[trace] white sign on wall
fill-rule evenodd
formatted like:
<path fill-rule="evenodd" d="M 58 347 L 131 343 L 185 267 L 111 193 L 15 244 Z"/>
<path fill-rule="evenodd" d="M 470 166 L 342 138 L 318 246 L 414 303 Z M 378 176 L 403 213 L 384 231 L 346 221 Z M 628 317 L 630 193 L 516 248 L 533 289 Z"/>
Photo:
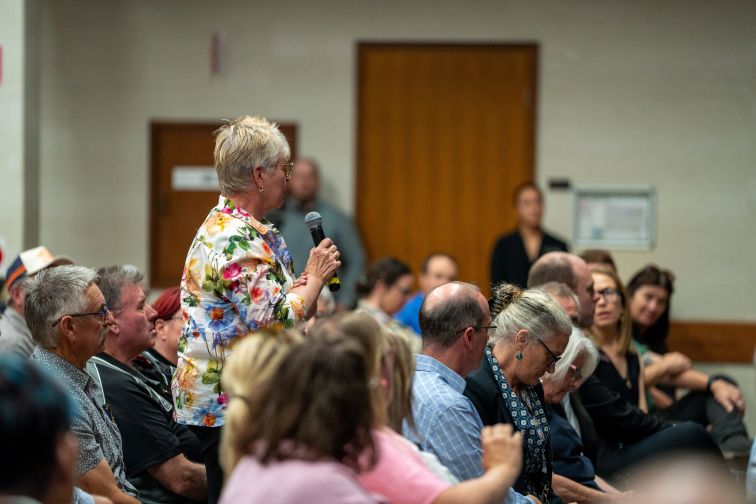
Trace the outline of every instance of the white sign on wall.
<path fill-rule="evenodd" d="M 655 189 L 651 186 L 608 187 L 602 186 L 581 186 L 575 188 L 573 216 L 573 243 L 578 248 L 644 249 L 649 250 L 653 248 L 655 235 Z"/>
<path fill-rule="evenodd" d="M 174 191 L 203 191 L 218 192 L 220 188 L 215 168 L 211 166 L 174 166 L 171 173 L 171 186 Z"/>

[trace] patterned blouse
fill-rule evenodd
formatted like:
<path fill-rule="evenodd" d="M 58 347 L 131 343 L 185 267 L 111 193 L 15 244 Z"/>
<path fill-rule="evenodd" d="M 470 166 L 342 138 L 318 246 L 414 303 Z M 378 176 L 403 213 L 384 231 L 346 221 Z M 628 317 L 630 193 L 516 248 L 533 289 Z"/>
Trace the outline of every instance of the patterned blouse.
<path fill-rule="evenodd" d="M 189 250 L 181 281 L 181 302 L 184 324 L 178 347 L 179 360 L 172 384 L 176 420 L 183 424 L 219 428 L 223 423 L 227 398 L 222 390 L 220 381 L 223 365 L 237 339 L 252 331 L 266 327 L 292 327 L 306 315 L 302 296 L 288 292 L 294 280 L 292 258 L 279 232 L 269 222 L 261 222 L 222 195 L 218 203 L 198 230 Z"/>

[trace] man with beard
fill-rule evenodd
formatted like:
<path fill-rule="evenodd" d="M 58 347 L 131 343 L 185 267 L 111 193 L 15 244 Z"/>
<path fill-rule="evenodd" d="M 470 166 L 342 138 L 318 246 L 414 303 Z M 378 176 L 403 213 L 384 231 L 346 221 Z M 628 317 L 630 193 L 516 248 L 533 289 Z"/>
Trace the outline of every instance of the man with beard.
<path fill-rule="evenodd" d="M 116 504 L 137 504 L 138 491 L 126 478 L 121 437 L 109 411 L 98 398 L 102 396 L 102 389 L 84 370 L 87 360 L 102 350 L 105 336 L 114 320 L 102 293 L 95 283 L 97 275 L 93 270 L 85 267 L 67 265 L 43 270 L 25 282 L 25 316 L 36 346 L 31 358 L 36 363 L 58 377 L 70 394 L 77 407 L 70 426 L 79 443 L 79 453 L 75 466 L 79 486 L 91 493 L 107 497 Z"/>
<path fill-rule="evenodd" d="M 204 465 L 195 462 L 201 458 L 199 440 L 187 427 L 176 423 L 173 418 L 173 404 L 162 396 L 160 384 L 153 382 L 132 365 L 145 349 L 153 348 L 156 338 L 154 323 L 157 313 L 146 301 L 146 296 L 141 286 L 143 274 L 133 266 L 112 266 L 99 269 L 97 283 L 114 315 L 114 323 L 108 327 L 104 351 L 92 358 L 87 371 L 102 384 L 106 401 L 110 406 L 124 441 L 124 457 L 127 477 L 139 491 L 143 503 L 188 503 L 207 500 L 207 479 Z"/>

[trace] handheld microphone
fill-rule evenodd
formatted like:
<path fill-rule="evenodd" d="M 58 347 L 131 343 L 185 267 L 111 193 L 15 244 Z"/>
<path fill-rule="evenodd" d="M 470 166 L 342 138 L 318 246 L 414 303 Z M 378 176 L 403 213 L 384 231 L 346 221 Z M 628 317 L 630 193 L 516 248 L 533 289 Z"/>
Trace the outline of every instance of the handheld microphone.
<path fill-rule="evenodd" d="M 322 218 L 320 214 L 316 212 L 309 212 L 305 217 L 304 221 L 309 230 L 315 246 L 318 246 L 325 237 L 322 225 Z M 337 272 L 334 272 L 333 276 L 328 280 L 327 284 L 330 291 L 334 292 L 339 290 L 341 285 Z"/>

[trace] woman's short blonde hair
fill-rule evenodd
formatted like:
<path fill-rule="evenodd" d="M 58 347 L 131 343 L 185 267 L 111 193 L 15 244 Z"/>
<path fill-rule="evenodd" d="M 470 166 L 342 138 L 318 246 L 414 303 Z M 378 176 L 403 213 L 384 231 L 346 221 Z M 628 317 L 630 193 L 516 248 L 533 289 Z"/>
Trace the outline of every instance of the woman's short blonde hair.
<path fill-rule="evenodd" d="M 215 132 L 216 139 L 214 155 L 214 162 L 221 189 L 221 193 L 227 196 L 245 192 L 253 185 L 252 174 L 255 167 L 259 166 L 269 170 L 273 170 L 280 159 L 288 160 L 290 156 L 290 148 L 286 139 L 279 129 L 277 124 L 270 122 L 262 117 L 241 116 L 227 123 Z"/>
<path fill-rule="evenodd" d="M 241 457 L 249 453 L 249 445 L 253 441 L 251 431 L 261 394 L 269 383 L 276 375 L 281 363 L 291 350 L 304 342 L 304 337 L 300 332 L 293 330 L 264 330 L 247 335 L 233 346 L 233 352 L 226 361 L 223 369 L 222 384 L 229 401 L 226 411 L 220 446 L 220 462 L 226 475 L 230 475 Z"/>

